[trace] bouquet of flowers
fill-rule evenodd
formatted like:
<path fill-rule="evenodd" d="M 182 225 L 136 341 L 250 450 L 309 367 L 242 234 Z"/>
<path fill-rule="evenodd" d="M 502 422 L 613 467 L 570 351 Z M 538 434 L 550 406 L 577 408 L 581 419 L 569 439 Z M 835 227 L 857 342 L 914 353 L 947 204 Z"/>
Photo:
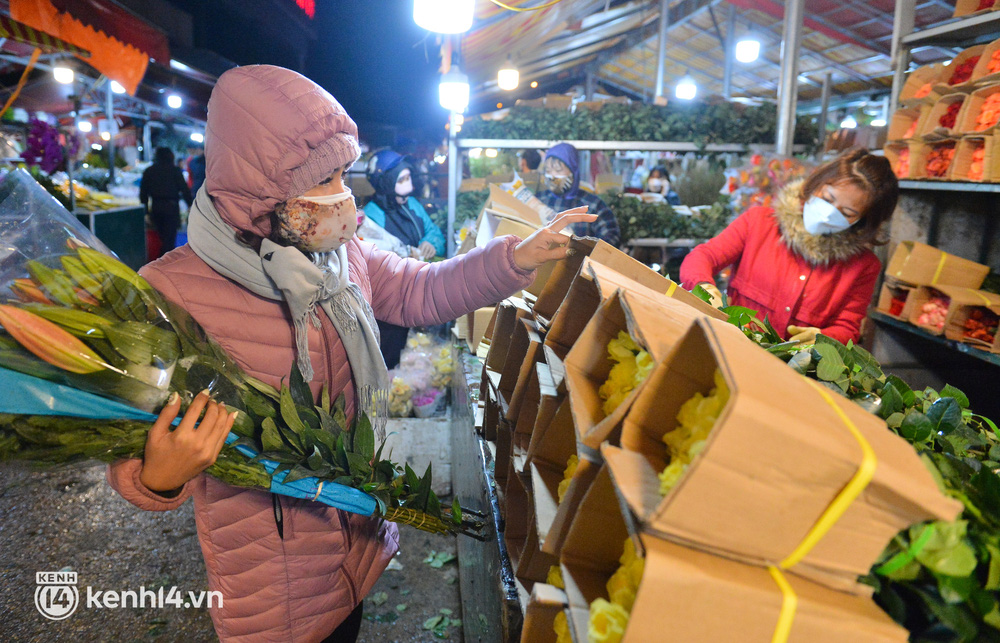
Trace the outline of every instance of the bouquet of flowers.
<path fill-rule="evenodd" d="M 760 154 L 752 154 L 748 165 L 741 168 L 726 170 L 727 181 L 720 192 L 730 195 L 734 210 L 742 212 L 753 206 L 771 206 L 774 197 L 788 184 L 805 177 L 813 167 L 795 158 L 775 157 L 768 158 Z"/>
<path fill-rule="evenodd" d="M 409 417 L 416 412 L 419 417 L 429 417 L 438 411 L 450 385 L 455 368 L 450 346 L 427 332 L 419 330 L 410 330 L 406 345 L 401 353 L 399 366 L 392 372 L 392 385 L 389 396 L 389 405 L 390 415 L 394 417 Z"/>
<path fill-rule="evenodd" d="M 267 489 L 278 494 L 311 499 L 364 515 L 374 515 L 436 533 L 464 533 L 478 537 L 482 517 L 462 509 L 457 501 L 445 508 L 430 488 L 431 467 L 421 476 L 382 457 L 383 445 L 376 444 L 381 428 L 364 413 L 349 421 L 342 396 L 335 398 L 325 386 L 318 404 L 296 367 L 280 391 L 247 375 L 185 311 L 171 304 L 136 273 L 120 262 L 24 171 L 11 172 L 0 186 L 0 384 L 6 393 L 0 400 L 0 460 L 21 460 L 48 466 L 93 459 L 108 462 L 143 455 L 147 432 L 170 393 L 179 392 L 185 408 L 202 389 L 239 413 L 222 452 L 206 473 L 234 486 Z"/>

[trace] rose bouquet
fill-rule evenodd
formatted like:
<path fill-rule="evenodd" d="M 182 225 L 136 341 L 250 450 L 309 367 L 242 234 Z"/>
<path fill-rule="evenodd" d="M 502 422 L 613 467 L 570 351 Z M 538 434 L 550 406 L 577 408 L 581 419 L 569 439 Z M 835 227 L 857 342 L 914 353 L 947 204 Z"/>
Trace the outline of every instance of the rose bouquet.
<path fill-rule="evenodd" d="M 170 303 L 137 274 L 111 256 L 108 250 L 23 171 L 14 171 L 0 185 L 0 374 L 0 460 L 20 460 L 48 466 L 93 459 L 108 462 L 143 455 L 147 432 L 170 393 L 179 392 L 185 408 L 202 389 L 239 413 L 222 452 L 206 473 L 234 486 L 265 489 L 279 494 L 311 499 L 364 515 L 374 515 L 436 533 L 464 533 L 477 536 L 483 522 L 455 503 L 445 508 L 430 488 L 431 468 L 422 476 L 383 458 L 379 423 L 364 412 L 349 420 L 342 396 L 335 398 L 325 387 L 318 404 L 296 367 L 279 390 L 247 375 L 185 311 Z"/>

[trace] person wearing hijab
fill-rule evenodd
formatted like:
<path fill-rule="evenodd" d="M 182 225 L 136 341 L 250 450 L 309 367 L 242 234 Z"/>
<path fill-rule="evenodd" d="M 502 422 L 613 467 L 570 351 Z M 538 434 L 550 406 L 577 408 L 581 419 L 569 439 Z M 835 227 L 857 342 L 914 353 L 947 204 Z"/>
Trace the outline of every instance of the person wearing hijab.
<path fill-rule="evenodd" d="M 375 154 L 369 162 L 367 177 L 375 190 L 374 198 L 364 207 L 364 214 L 370 222 L 384 229 L 403 243 L 407 251 L 407 256 L 425 260 L 445 255 L 445 239 L 441 231 L 428 215 L 417 199 L 413 197 L 413 168 L 402 156 L 391 150 L 381 150 Z"/>
<path fill-rule="evenodd" d="M 608 206 L 597 196 L 580 190 L 579 165 L 577 149 L 568 143 L 559 143 L 548 150 L 542 166 L 547 189 L 536 196 L 545 204 L 556 211 L 583 206 L 587 206 L 589 213 L 598 215 L 594 222 L 575 224 L 572 232 L 578 236 L 587 236 L 601 239 L 613 246 L 617 247 L 620 241 L 620 229 L 614 214 Z"/>

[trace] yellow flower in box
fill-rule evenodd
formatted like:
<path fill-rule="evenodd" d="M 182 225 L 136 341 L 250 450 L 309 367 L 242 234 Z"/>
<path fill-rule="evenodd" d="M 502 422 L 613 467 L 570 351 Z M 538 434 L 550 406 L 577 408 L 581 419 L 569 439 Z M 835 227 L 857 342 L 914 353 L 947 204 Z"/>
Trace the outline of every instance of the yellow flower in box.
<path fill-rule="evenodd" d="M 558 501 L 561 503 L 567 491 L 573 476 L 578 468 L 579 460 L 577 455 L 573 453 L 568 460 L 567 466 L 564 472 L 564 477 L 557 487 Z"/>
<path fill-rule="evenodd" d="M 590 615 L 588 627 L 588 642 L 593 643 L 619 643 L 622 639 L 628 623 L 629 614 L 622 606 L 612 603 L 602 598 L 598 598 L 590 604 Z"/>
<path fill-rule="evenodd" d="M 636 553 L 634 544 L 631 538 L 627 538 L 624 544 L 622 556 L 618 559 L 622 566 L 627 566 L 637 559 L 638 557 Z"/>
<path fill-rule="evenodd" d="M 627 396 L 647 378 L 654 365 L 652 358 L 645 350 L 641 349 L 631 337 L 624 331 L 619 331 L 618 337 L 609 341 L 608 350 L 609 359 L 615 363 L 612 367 L 606 380 L 599 389 L 599 395 L 604 401 L 602 409 L 606 415 L 610 415 L 624 400 Z"/>
<path fill-rule="evenodd" d="M 554 565 L 549 568 L 546 579 L 546 583 L 561 589 L 565 589 L 565 584 L 562 576 L 561 567 L 558 565 Z"/>
<path fill-rule="evenodd" d="M 678 426 L 664 434 L 663 439 L 670 456 L 670 464 L 659 474 L 661 495 L 666 495 L 677 483 L 684 474 L 689 464 L 705 447 L 711 431 L 729 399 L 730 393 L 720 371 L 716 370 L 714 374 L 715 386 L 707 397 L 698 392 L 682 405 L 677 414 Z"/>
<path fill-rule="evenodd" d="M 660 485 L 660 494 L 665 495 L 674 487 L 686 471 L 687 465 L 678 459 L 674 459 L 659 475 Z"/>
<path fill-rule="evenodd" d="M 621 606 L 627 611 L 630 612 L 634 603 L 638 586 L 633 583 L 627 567 L 620 567 L 611 577 L 606 584 L 606 588 L 611 602 Z"/>
<path fill-rule="evenodd" d="M 553 628 L 556 634 L 556 643 L 572 643 L 572 638 L 569 631 L 568 620 L 565 611 L 560 611 L 556 616 L 553 624 Z"/>

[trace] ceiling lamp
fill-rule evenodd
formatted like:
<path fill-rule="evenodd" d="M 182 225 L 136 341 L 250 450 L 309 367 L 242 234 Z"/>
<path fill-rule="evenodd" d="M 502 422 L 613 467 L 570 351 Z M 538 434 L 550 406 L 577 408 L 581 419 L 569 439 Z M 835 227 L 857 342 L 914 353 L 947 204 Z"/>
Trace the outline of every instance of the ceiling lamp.
<path fill-rule="evenodd" d="M 471 0 L 414 0 L 413 9 L 413 19 L 417 25 L 429 31 L 446 34 L 455 34 L 467 32 L 472 26 L 475 2 Z"/>
<path fill-rule="evenodd" d="M 501 90 L 510 91 L 517 89 L 519 82 L 519 72 L 512 62 L 509 55 L 506 62 L 502 68 L 498 71 L 497 80 L 498 85 Z"/>
<path fill-rule="evenodd" d="M 874 127 L 883 127 L 887 125 L 887 121 L 883 118 L 876 118 L 870 123 Z"/>
<path fill-rule="evenodd" d="M 697 93 L 697 86 L 692 76 L 689 73 L 682 77 L 675 88 L 675 95 L 677 99 L 684 100 L 691 100 L 695 98 Z"/>
<path fill-rule="evenodd" d="M 204 143 L 204 135 L 199 132 L 193 132 L 189 135 L 191 140 L 196 143 Z"/>
<path fill-rule="evenodd" d="M 760 54 L 761 44 L 759 40 L 751 35 L 747 35 L 737 42 L 735 46 L 735 57 L 738 62 L 743 63 L 751 63 L 757 60 Z"/>
<path fill-rule="evenodd" d="M 494 148 L 487 148 L 484 152 L 486 157 L 491 158 L 497 158 L 498 154 L 498 150 Z"/>
<path fill-rule="evenodd" d="M 54 78 L 58 83 L 65 84 L 70 84 L 74 82 L 75 74 L 73 69 L 63 64 L 60 64 L 52 68 Z"/>
<path fill-rule="evenodd" d="M 77 130 L 83 133 L 87 133 L 91 132 L 93 128 L 93 124 L 88 120 L 82 120 L 77 123 Z"/>
<path fill-rule="evenodd" d="M 462 113 L 468 107 L 470 94 L 468 78 L 456 65 L 452 65 L 448 72 L 442 75 L 439 85 L 439 101 L 441 106 L 449 111 Z"/>
<path fill-rule="evenodd" d="M 121 84 L 116 81 L 112 80 L 110 85 L 113 93 L 118 94 L 123 94 L 127 91 Z"/>
<path fill-rule="evenodd" d="M 178 95 L 173 93 L 168 95 L 167 100 L 167 104 L 170 108 L 175 109 L 181 109 L 183 102 L 182 98 Z"/>
<path fill-rule="evenodd" d="M 848 115 L 840 124 L 840 127 L 846 129 L 852 129 L 857 128 L 858 124 L 856 120 L 853 116 Z"/>

